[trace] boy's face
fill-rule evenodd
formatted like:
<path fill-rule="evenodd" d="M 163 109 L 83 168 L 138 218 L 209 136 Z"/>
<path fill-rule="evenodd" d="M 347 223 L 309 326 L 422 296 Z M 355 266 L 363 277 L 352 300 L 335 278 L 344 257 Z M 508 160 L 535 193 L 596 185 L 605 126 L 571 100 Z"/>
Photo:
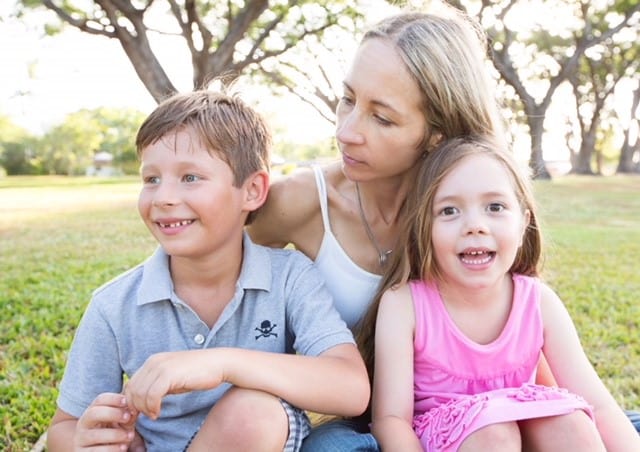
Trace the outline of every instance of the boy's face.
<path fill-rule="evenodd" d="M 141 217 L 150 231 L 168 254 L 176 257 L 205 258 L 217 252 L 223 252 L 225 247 L 237 247 L 237 238 L 241 237 L 247 211 L 244 203 L 245 189 L 232 186 L 234 177 L 229 165 L 218 157 L 209 154 L 191 128 L 184 128 L 167 135 L 143 150 L 141 157 L 141 174 L 143 185 L 139 196 L 138 207 Z"/>

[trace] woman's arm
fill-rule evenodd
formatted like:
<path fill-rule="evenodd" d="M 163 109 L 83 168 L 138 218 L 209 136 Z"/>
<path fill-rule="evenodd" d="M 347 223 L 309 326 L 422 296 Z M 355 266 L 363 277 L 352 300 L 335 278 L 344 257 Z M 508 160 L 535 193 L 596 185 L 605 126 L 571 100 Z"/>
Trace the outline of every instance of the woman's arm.
<path fill-rule="evenodd" d="M 413 341 L 415 321 L 411 294 L 407 285 L 386 292 L 381 299 L 377 319 L 375 341 L 375 364 L 372 403 L 372 432 L 384 451 L 392 450 L 403 451 L 422 451 L 421 446 L 412 426 L 414 407 L 413 380 Z"/>
<path fill-rule="evenodd" d="M 587 357 L 582 347 L 574 324 L 561 300 L 551 289 L 543 285 L 541 291 L 541 309 L 544 325 L 544 351 L 552 371 L 560 386 L 586 399 L 593 407 L 597 427 L 609 452 L 620 451 L 640 450 L 640 437 L 635 430 L 624 413 L 597 374 Z"/>

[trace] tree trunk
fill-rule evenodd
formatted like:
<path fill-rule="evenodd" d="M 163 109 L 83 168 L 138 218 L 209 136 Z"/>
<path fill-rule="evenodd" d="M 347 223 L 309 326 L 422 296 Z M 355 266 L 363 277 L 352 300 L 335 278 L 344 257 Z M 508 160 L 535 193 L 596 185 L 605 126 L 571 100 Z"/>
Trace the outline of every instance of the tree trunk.
<path fill-rule="evenodd" d="M 591 163 L 595 148 L 596 137 L 595 128 L 591 127 L 586 134 L 583 134 L 581 142 L 580 150 L 576 157 L 571 170 L 571 174 L 593 175 L 594 174 Z"/>
<path fill-rule="evenodd" d="M 533 113 L 528 115 L 528 119 L 527 121 L 530 129 L 531 143 L 531 153 L 529 163 L 532 173 L 534 179 L 551 179 L 551 176 L 546 167 L 543 156 L 542 142 L 544 127 L 544 111 L 540 112 L 536 111 L 539 109 L 534 109 Z"/>
<path fill-rule="evenodd" d="M 631 109 L 630 124 L 624 132 L 624 141 L 621 149 L 619 162 L 615 173 L 633 173 L 638 172 L 640 165 L 640 161 L 634 164 L 634 156 L 636 153 L 640 153 L 640 138 L 637 137 L 635 145 L 630 144 L 630 132 L 632 128 L 632 124 L 640 125 L 635 113 L 640 103 L 640 80 L 638 86 L 634 91 Z"/>

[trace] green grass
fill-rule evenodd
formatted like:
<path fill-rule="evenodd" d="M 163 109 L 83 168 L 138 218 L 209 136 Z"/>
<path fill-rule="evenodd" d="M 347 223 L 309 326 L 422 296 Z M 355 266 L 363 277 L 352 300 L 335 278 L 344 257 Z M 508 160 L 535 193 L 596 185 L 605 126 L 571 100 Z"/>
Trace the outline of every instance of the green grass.
<path fill-rule="evenodd" d="M 0 178 L 0 379 L 0 451 L 27 451 L 45 430 L 55 407 L 56 385 L 62 375 L 67 351 L 77 324 L 93 289 L 146 257 L 156 246 L 136 213 L 137 179 L 98 180 L 83 178 Z M 549 182 L 536 182 L 536 188 L 546 240 L 546 260 L 544 276 L 562 297 L 573 317 L 592 362 L 618 401 L 625 407 L 640 409 L 640 304 L 637 299 L 640 289 L 640 177 L 565 177 Z"/>

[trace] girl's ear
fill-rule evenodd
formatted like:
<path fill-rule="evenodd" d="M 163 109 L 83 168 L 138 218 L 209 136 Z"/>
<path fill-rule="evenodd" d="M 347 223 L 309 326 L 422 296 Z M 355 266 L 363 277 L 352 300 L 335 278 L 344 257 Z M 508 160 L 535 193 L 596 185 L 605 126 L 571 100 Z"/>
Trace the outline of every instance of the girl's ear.
<path fill-rule="evenodd" d="M 249 212 L 254 211 L 261 207 L 266 201 L 269 188 L 269 173 L 264 170 L 259 170 L 250 175 L 243 184 L 243 188 L 245 193 L 244 207 Z"/>

